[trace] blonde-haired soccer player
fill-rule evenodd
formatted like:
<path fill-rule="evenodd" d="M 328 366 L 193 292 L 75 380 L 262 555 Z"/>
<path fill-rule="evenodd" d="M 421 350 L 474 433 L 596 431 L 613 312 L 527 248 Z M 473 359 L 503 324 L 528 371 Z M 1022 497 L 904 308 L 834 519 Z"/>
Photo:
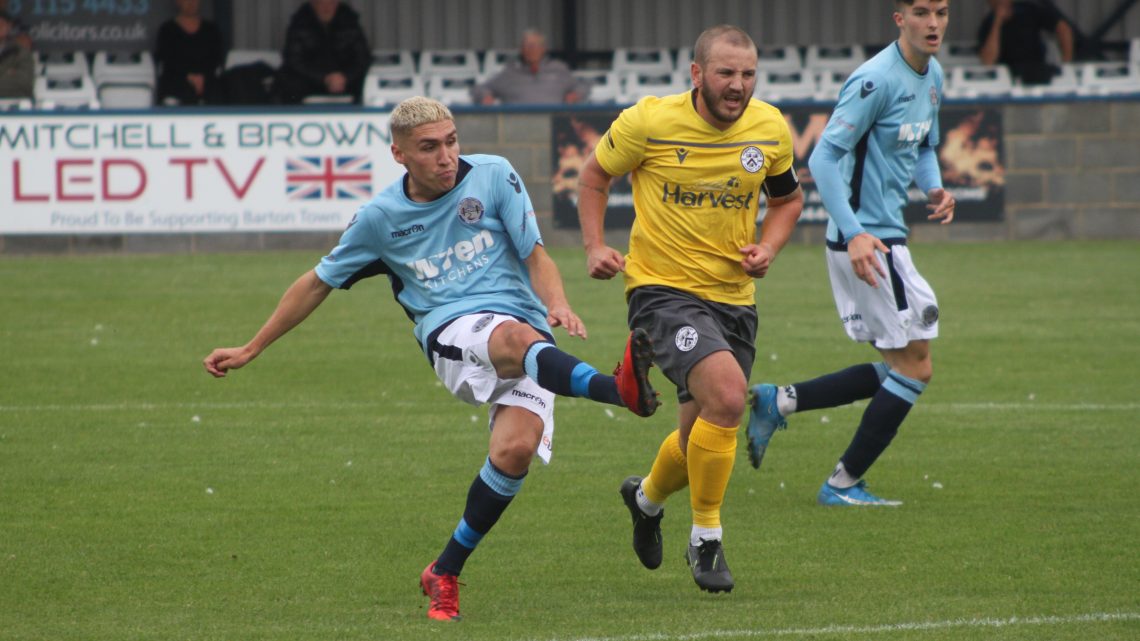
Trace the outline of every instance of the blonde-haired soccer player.
<path fill-rule="evenodd" d="M 335 288 L 346 289 L 365 277 L 387 274 L 394 296 L 414 325 L 414 335 L 438 378 L 454 397 L 473 405 L 489 404 L 490 449 L 469 489 L 463 514 L 439 557 L 428 564 L 419 577 L 424 594 L 431 597 L 427 617 L 440 620 L 459 620 L 458 577 L 470 555 L 520 491 L 533 456 L 549 462 L 552 447 L 554 395 L 575 396 L 624 407 L 643 417 L 652 414 L 658 403 L 647 376 L 653 352 L 644 333 L 632 332 L 622 361 L 614 376 L 605 375 L 555 346 L 551 327 L 562 327 L 572 336 L 586 338 L 586 328 L 567 302 L 558 268 L 545 252 L 528 193 L 507 159 L 488 155 L 460 155 L 456 126 L 448 109 L 437 101 L 416 96 L 401 103 L 391 112 L 392 154 L 408 171 L 357 212 L 334 250 L 288 288 L 274 313 L 246 346 L 215 349 L 203 362 L 208 372 L 219 378 L 251 361 L 269 345 L 304 320 Z"/>
<path fill-rule="evenodd" d="M 802 210 L 803 197 L 793 167 L 792 139 L 781 111 L 753 97 L 758 52 L 750 36 L 739 28 L 722 24 L 704 31 L 696 42 L 691 72 L 694 90 L 677 95 L 645 98 L 621 113 L 588 158 L 580 173 L 579 213 L 590 276 L 607 280 L 624 271 L 629 327 L 647 330 L 654 344 L 655 362 L 677 388 L 679 427 L 664 439 L 647 477 L 630 476 L 620 490 L 633 519 L 633 547 L 643 565 L 653 570 L 660 565 L 662 554 L 660 523 L 666 498 L 689 485 L 693 520 L 687 555 L 695 582 L 702 590 L 729 591 L 735 584 L 724 557 L 721 508 L 735 456 L 738 427 L 747 404 L 747 383 L 754 360 L 757 323 L 754 279 L 764 277 L 789 237 Z M 604 243 L 603 221 L 611 179 L 631 172 L 636 216 L 631 232 L 628 257 Z M 767 211 L 758 241 L 755 236 L 762 190 L 767 199 Z"/>

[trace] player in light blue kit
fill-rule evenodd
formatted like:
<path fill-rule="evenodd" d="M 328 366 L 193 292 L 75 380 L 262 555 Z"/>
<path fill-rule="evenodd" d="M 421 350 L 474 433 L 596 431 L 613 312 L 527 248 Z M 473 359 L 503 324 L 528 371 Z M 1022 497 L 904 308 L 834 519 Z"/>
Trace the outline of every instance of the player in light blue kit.
<path fill-rule="evenodd" d="M 938 335 L 938 305 L 933 291 L 914 266 L 906 242 L 908 230 L 902 212 L 912 180 L 929 197 L 930 220 L 952 221 L 956 199 L 942 187 L 936 148 L 939 139 L 938 116 L 944 73 L 934 56 L 942 43 L 948 20 L 949 0 L 896 0 L 893 17 L 900 31 L 900 38 L 858 68 L 846 83 L 809 165 L 830 218 L 827 230 L 827 260 L 836 306 L 849 338 L 875 346 L 884 361 L 858 365 L 808 381 L 780 387 L 766 383 L 752 387 L 752 407 L 747 430 L 750 461 L 758 469 L 774 430 L 786 427 L 785 417 L 794 412 L 838 406 L 871 398 L 852 441 L 818 494 L 818 503 L 831 506 L 894 506 L 902 503 L 871 495 L 862 477 L 890 443 L 906 415 L 933 376 L 929 342 Z"/>
<path fill-rule="evenodd" d="M 555 347 L 551 327 L 561 326 L 572 336 L 586 338 L 586 329 L 567 301 L 558 269 L 543 247 L 531 201 L 518 175 L 504 158 L 486 155 L 460 156 L 456 128 L 450 111 L 438 101 L 416 96 L 401 103 L 391 112 L 392 154 L 408 172 L 358 211 L 335 249 L 287 290 L 274 312 L 250 342 L 241 347 L 215 349 L 203 363 L 215 378 L 247 364 L 316 309 L 334 288 L 347 289 L 364 277 L 387 274 L 395 298 L 415 325 L 415 335 L 439 379 L 455 397 L 474 405 L 490 404 L 490 453 L 469 489 L 464 513 L 443 551 L 421 574 L 421 588 L 431 600 L 428 617 L 441 620 L 459 620 L 458 577 L 467 559 L 519 491 L 534 455 L 549 463 L 552 441 L 554 395 L 577 396 L 628 408 L 639 416 L 650 416 L 659 404 L 647 377 L 653 353 L 645 331 L 633 331 L 614 377 L 598 373 L 596 369 Z"/>

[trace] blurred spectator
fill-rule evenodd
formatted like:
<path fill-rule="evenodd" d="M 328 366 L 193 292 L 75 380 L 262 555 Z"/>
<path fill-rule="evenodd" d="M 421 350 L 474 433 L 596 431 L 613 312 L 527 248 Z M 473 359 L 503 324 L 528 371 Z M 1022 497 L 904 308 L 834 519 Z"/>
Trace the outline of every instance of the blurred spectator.
<path fill-rule="evenodd" d="M 14 39 L 17 44 L 30 51 L 33 47 L 33 43 L 25 25 L 9 8 L 9 0 L 0 0 L 0 12 L 8 13 L 11 25 L 10 32 L 8 37 Z"/>
<path fill-rule="evenodd" d="M 32 98 L 34 89 L 34 61 L 31 51 L 20 44 L 17 36 L 11 35 L 15 19 L 6 11 L 0 11 L 0 98 Z"/>
<path fill-rule="evenodd" d="M 1072 62 L 1074 52 L 1074 33 L 1069 24 L 1051 3 L 1016 0 L 988 0 L 991 10 L 982 21 L 978 29 L 979 57 L 983 65 L 1003 64 L 1008 66 L 1012 75 L 1028 84 L 1048 84 L 1059 69 L 1048 63 L 1043 32 L 1055 34 L 1063 62 Z"/>
<path fill-rule="evenodd" d="M 155 59 L 160 68 L 157 87 L 157 99 L 160 104 L 176 101 L 181 105 L 214 104 L 221 102 L 221 94 L 218 73 L 224 62 L 224 53 L 220 30 L 214 22 L 202 19 L 199 14 L 200 0 L 175 0 L 177 15 L 161 25 L 157 35 Z"/>
<path fill-rule="evenodd" d="M 574 77 L 565 63 L 548 57 L 545 35 L 532 29 L 524 32 L 520 50 L 520 60 L 509 63 L 497 74 L 484 83 L 472 88 L 472 98 L 476 104 L 489 105 L 497 101 L 504 104 L 531 104 L 576 103 L 588 97 L 590 86 L 588 82 Z"/>
<path fill-rule="evenodd" d="M 365 76 L 371 61 L 369 46 L 356 11 L 338 0 L 309 0 L 292 15 L 286 34 L 282 68 L 278 73 L 276 90 L 280 101 L 287 103 L 298 103 L 312 95 L 350 95 L 355 102 L 359 102 Z"/>

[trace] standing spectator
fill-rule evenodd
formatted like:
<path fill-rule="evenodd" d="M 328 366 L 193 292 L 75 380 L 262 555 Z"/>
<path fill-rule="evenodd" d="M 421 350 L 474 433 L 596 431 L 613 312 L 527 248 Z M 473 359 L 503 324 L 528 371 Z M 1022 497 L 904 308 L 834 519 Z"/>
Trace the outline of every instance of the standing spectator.
<path fill-rule="evenodd" d="M 484 83 L 472 88 L 472 97 L 476 104 L 491 105 L 497 100 L 504 104 L 532 104 L 577 103 L 588 97 L 590 86 L 588 82 L 574 77 L 565 63 L 547 56 L 547 46 L 545 36 L 537 30 L 529 29 L 524 32 L 520 50 L 520 60 L 509 63 L 497 74 Z"/>
<path fill-rule="evenodd" d="M 200 0 L 176 0 L 177 15 L 161 25 L 157 35 L 155 59 L 160 68 L 157 89 L 157 99 L 160 104 L 169 101 L 184 105 L 213 104 L 220 102 L 219 70 L 224 62 L 224 53 L 220 31 L 215 22 L 200 18 Z"/>
<path fill-rule="evenodd" d="M 364 78 L 371 61 L 368 42 L 356 11 L 339 0 L 309 0 L 296 11 L 291 18 L 286 35 L 282 69 L 278 73 L 276 90 L 280 100 L 285 103 L 300 103 L 308 96 L 324 94 L 329 95 L 350 95 L 355 103 L 360 101 Z"/>
<path fill-rule="evenodd" d="M 6 11 L 0 10 L 0 98 L 32 98 L 34 87 L 34 62 L 31 51 L 20 44 L 17 37 L 12 36 L 14 18 Z"/>
<path fill-rule="evenodd" d="M 10 24 L 10 29 L 8 37 L 12 39 L 18 44 L 25 49 L 31 51 L 33 47 L 33 43 L 25 25 L 13 13 L 9 8 L 9 0 L 0 0 L 0 12 L 8 13 Z"/>
<path fill-rule="evenodd" d="M 1047 32 L 1055 34 L 1061 53 L 1062 62 L 1072 62 L 1074 55 L 1074 31 L 1051 3 L 1007 0 L 989 0 L 991 10 L 982 21 L 978 29 L 979 57 L 983 65 L 1003 64 L 1008 66 L 1012 75 L 1028 84 L 1048 84 L 1058 70 L 1046 60 L 1046 45 L 1042 33 Z"/>

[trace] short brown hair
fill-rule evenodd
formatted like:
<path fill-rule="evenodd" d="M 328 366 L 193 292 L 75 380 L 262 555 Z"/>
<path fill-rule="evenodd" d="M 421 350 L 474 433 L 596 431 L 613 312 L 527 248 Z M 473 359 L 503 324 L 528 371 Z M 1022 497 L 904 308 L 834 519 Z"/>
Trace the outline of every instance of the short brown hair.
<path fill-rule="evenodd" d="M 702 68 L 707 64 L 712 45 L 719 40 L 725 40 L 728 44 L 739 47 L 749 47 L 755 51 L 756 46 L 751 37 L 744 31 L 738 27 L 726 24 L 721 24 L 709 28 L 702 32 L 695 43 L 693 60 Z"/>

